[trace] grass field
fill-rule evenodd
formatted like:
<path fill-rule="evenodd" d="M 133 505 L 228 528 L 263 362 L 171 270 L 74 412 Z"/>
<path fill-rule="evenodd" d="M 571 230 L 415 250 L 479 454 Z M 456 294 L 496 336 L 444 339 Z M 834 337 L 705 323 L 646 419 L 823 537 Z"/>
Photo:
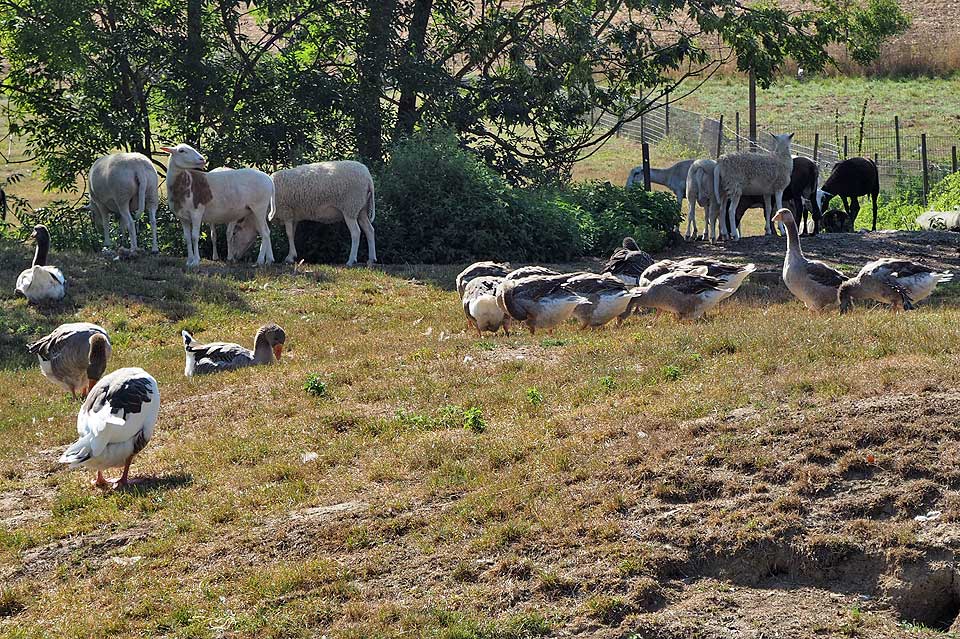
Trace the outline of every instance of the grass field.
<path fill-rule="evenodd" d="M 916 312 L 898 315 L 862 307 L 849 316 L 811 317 L 770 278 L 757 277 L 704 323 L 680 324 L 662 315 L 637 316 L 619 329 L 478 338 L 466 331 L 452 279 L 460 267 L 304 268 L 203 267 L 185 272 L 179 260 L 161 257 L 113 263 L 92 255 L 54 254 L 72 284 L 66 302 L 55 308 L 30 308 L 3 286 L 0 306 L 0 637 L 429 637 L 490 639 L 561 635 L 607 637 L 934 637 L 951 622 L 960 481 L 955 465 L 960 424 L 960 291 L 949 287 Z M 89 473 L 59 468 L 55 459 L 74 438 L 77 403 L 43 379 L 24 346 L 62 321 L 96 321 L 109 330 L 115 351 L 109 367 L 143 366 L 159 380 L 163 400 L 157 433 L 132 469 L 153 479 L 135 490 L 104 495 L 88 485 Z M 184 378 L 179 329 L 188 328 L 201 340 L 250 341 L 258 324 L 279 322 L 289 337 L 281 364 L 191 380 Z M 29 258 L 28 247 L 0 246 L 0 280 L 10 283 Z M 775 274 L 783 250 L 777 240 L 759 240 L 754 254 Z M 944 260 L 956 260 L 957 245 L 946 234 L 926 239 Z M 917 523 L 914 516 L 942 510 L 936 521 Z"/>

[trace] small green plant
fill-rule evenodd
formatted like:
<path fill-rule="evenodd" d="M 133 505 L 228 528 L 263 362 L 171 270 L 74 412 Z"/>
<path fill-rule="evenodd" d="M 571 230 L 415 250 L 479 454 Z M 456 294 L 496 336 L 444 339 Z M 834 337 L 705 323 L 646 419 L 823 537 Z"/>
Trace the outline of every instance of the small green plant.
<path fill-rule="evenodd" d="M 326 384 L 318 373 L 314 373 L 309 375 L 303 388 L 307 393 L 316 397 L 323 398 L 328 397 L 328 389 Z"/>
<path fill-rule="evenodd" d="M 468 408 L 463 411 L 463 424 L 465 428 L 475 433 L 481 433 L 486 429 L 487 425 L 484 419 L 481 408 L 474 406 Z"/>
<path fill-rule="evenodd" d="M 630 605 L 623 598 L 615 596 L 599 595 L 587 600 L 586 605 L 590 615 L 597 619 L 602 623 L 607 624 L 614 624 L 624 618 L 630 611 Z"/>
<path fill-rule="evenodd" d="M 534 407 L 538 407 L 543 404 L 544 398 L 542 394 L 537 387 L 531 387 L 526 390 L 526 397 L 528 402 Z"/>
<path fill-rule="evenodd" d="M 540 345 L 545 348 L 554 347 L 560 347 L 566 345 L 569 341 L 561 338 L 548 337 L 541 340 Z"/>
<path fill-rule="evenodd" d="M 682 375 L 682 369 L 678 366 L 672 364 L 664 367 L 663 372 L 664 378 L 668 381 L 677 381 L 681 379 Z"/>
<path fill-rule="evenodd" d="M 492 341 L 486 340 L 479 340 L 475 343 L 478 349 L 486 351 L 491 351 L 495 349 L 496 345 Z"/>
<path fill-rule="evenodd" d="M 600 386 L 604 391 L 609 392 L 614 390 L 616 383 L 612 376 L 604 376 L 600 378 Z"/>

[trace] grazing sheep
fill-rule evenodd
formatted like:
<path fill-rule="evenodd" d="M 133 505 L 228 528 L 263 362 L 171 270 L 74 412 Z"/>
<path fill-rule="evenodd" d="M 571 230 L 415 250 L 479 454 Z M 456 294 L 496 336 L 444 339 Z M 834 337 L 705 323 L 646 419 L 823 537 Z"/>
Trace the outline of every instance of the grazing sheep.
<path fill-rule="evenodd" d="M 822 215 L 820 205 L 824 195 L 818 188 L 819 176 L 819 169 L 813 161 L 796 155 L 793 159 L 793 166 L 790 183 L 783 193 L 783 199 L 787 206 L 792 208 L 798 221 L 802 219 L 798 226 L 803 230 L 802 235 L 806 235 L 808 208 L 814 222 L 814 235 L 819 233 Z M 762 208 L 766 205 L 763 196 L 744 196 L 737 207 L 736 214 L 737 225 L 739 230 L 744 213 L 751 208 Z M 722 221 L 721 235 L 727 235 L 726 222 L 726 216 Z"/>
<path fill-rule="evenodd" d="M 282 221 L 285 225 L 289 246 L 286 262 L 291 263 L 296 261 L 295 233 L 297 222 L 304 220 L 332 223 L 343 219 L 351 233 L 351 248 L 347 266 L 356 264 L 361 228 L 367 240 L 368 256 L 367 265 L 372 266 L 377 260 L 373 222 L 375 218 L 375 197 L 373 180 L 366 166 L 356 161 L 333 161 L 309 164 L 274 172 L 272 176 L 276 189 L 276 207 L 270 216 L 270 220 Z M 246 251 L 253 239 L 252 231 L 246 222 L 241 222 L 234 231 L 234 252 L 240 256 Z"/>
<path fill-rule="evenodd" d="M 716 217 L 719 206 L 713 185 L 716 161 L 708 159 L 700 159 L 692 163 L 686 179 L 686 194 L 689 204 L 689 210 L 687 230 L 685 238 L 689 240 L 696 237 L 698 231 L 696 221 L 696 205 L 700 205 L 704 210 L 705 225 L 703 239 L 707 239 L 709 233 L 711 242 L 716 240 Z"/>
<path fill-rule="evenodd" d="M 722 212 L 727 212 L 727 202 L 729 202 L 729 225 L 731 239 L 739 240 L 740 234 L 736 224 L 735 213 L 743 195 L 764 195 L 765 213 L 765 234 L 772 234 L 771 218 L 773 213 L 771 199 L 775 199 L 777 209 L 782 208 L 783 194 L 790 182 L 793 168 L 793 159 L 790 150 L 793 133 L 789 134 L 770 134 L 774 141 L 774 152 L 741 152 L 724 155 L 718 161 L 714 176 L 714 189 Z"/>
<path fill-rule="evenodd" d="M 947 212 L 933 211 L 929 211 L 924 213 L 917 217 L 916 222 L 919 227 L 926 230 L 960 231 L 960 210 L 956 210 Z"/>
<path fill-rule="evenodd" d="M 673 192 L 677 198 L 681 209 L 686 190 L 686 182 L 690 167 L 694 163 L 693 159 L 679 161 L 666 169 L 650 168 L 651 182 L 665 186 Z M 635 184 L 643 184 L 643 166 L 638 166 L 631 170 L 626 185 L 626 189 Z"/>
<path fill-rule="evenodd" d="M 149 158 L 139 153 L 114 153 L 98 158 L 91 167 L 88 178 L 91 210 L 99 219 L 103 229 L 105 247 L 111 247 L 110 228 L 111 213 L 116 213 L 129 236 L 130 248 L 134 252 L 138 250 L 136 227 L 131 213 L 140 214 L 147 210 L 152 231 L 152 253 L 158 253 L 156 214 L 159 202 L 158 191 L 158 175 L 155 167 Z"/>
<path fill-rule="evenodd" d="M 164 151 L 170 154 L 166 179 L 168 202 L 175 216 L 181 220 L 187 248 L 187 266 L 199 265 L 199 239 L 201 223 L 217 224 L 235 222 L 249 215 L 261 238 L 261 247 L 257 263 L 262 264 L 274 261 L 267 218 L 274 205 L 274 185 L 269 175 L 257 170 L 248 168 L 207 173 L 202 171 L 206 164 L 206 159 L 188 144 L 179 144 L 174 147 L 161 147 Z"/>
<path fill-rule="evenodd" d="M 876 164 L 868 158 L 854 157 L 842 161 L 834 165 L 830 175 L 821 188 L 827 195 L 827 202 L 835 196 L 840 196 L 846 215 L 845 232 L 853 232 L 856 219 L 860 209 L 859 196 L 870 195 L 872 199 L 873 215 L 877 215 L 879 188 L 879 173 Z"/>

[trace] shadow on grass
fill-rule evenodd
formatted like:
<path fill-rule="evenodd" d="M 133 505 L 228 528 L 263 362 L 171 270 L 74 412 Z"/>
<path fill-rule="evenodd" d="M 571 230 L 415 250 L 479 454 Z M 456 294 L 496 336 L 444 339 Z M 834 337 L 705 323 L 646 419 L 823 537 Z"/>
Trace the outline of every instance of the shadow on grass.
<path fill-rule="evenodd" d="M 192 473 L 175 473 L 158 477 L 150 476 L 136 478 L 136 483 L 127 486 L 119 489 L 120 491 L 139 496 L 145 496 L 151 494 L 182 488 L 193 484 L 194 479 Z"/>

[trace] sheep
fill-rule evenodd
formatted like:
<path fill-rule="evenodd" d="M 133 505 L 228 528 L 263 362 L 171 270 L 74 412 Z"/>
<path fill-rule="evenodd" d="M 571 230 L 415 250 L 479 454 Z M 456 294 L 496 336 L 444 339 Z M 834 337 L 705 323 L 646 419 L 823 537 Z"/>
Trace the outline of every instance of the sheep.
<path fill-rule="evenodd" d="M 218 248 L 217 224 L 210 224 L 210 236 L 212 248 L 212 260 L 217 261 L 220 259 Z M 232 252 L 232 244 L 231 239 L 236 222 L 229 222 L 227 225 L 227 261 L 234 261 L 235 257 Z M 211 170 L 210 173 L 222 172 L 234 170 L 228 167 L 218 167 Z"/>
<path fill-rule="evenodd" d="M 845 228 L 846 232 L 853 232 L 856 219 L 860 209 L 859 196 L 870 195 L 872 199 L 873 215 L 877 216 L 879 189 L 879 173 L 876 164 L 868 158 L 854 157 L 842 161 L 835 164 L 828 179 L 821 188 L 827 195 L 827 203 L 835 196 L 840 196 L 846 214 Z"/>
<path fill-rule="evenodd" d="M 651 182 L 665 186 L 674 193 L 678 200 L 679 205 L 682 209 L 686 188 L 687 176 L 694 159 L 680 161 L 665 169 L 651 168 L 650 177 Z M 631 170 L 626 183 L 626 189 L 636 184 L 643 184 L 643 166 L 638 166 Z"/>
<path fill-rule="evenodd" d="M 696 223 L 696 205 L 699 204 L 704 210 L 705 225 L 703 239 L 706 240 L 709 232 L 711 242 L 716 240 L 716 228 L 715 219 L 718 206 L 713 185 L 713 176 L 716 165 L 715 161 L 708 159 L 700 159 L 692 163 L 686 179 L 686 194 L 689 204 L 689 210 L 686 239 L 695 238 L 698 231 Z"/>
<path fill-rule="evenodd" d="M 368 250 L 368 267 L 377 262 L 373 222 L 375 218 L 375 196 L 373 180 L 366 166 L 356 161 L 331 161 L 304 165 L 275 172 L 272 176 L 277 191 L 276 208 L 271 214 L 270 220 L 284 221 L 289 245 L 286 262 L 292 263 L 296 261 L 295 232 L 297 223 L 303 219 L 329 223 L 342 219 L 347 225 L 351 235 L 351 252 L 346 266 L 356 265 L 361 229 L 366 237 Z M 248 224 L 242 222 L 234 229 L 234 254 L 244 254 L 253 238 Z"/>
<path fill-rule="evenodd" d="M 728 227 L 732 239 L 739 240 L 740 234 L 736 225 L 735 214 L 742 195 L 763 195 L 765 207 L 765 234 L 772 234 L 771 218 L 772 216 L 771 195 L 775 200 L 777 210 L 782 208 L 783 192 L 789 184 L 793 168 L 793 160 L 790 150 L 793 133 L 788 134 L 770 134 L 774 141 L 773 152 L 752 152 L 746 151 L 724 155 L 718 161 L 714 176 L 714 189 L 722 212 L 727 212 L 726 203 L 730 202 Z"/>
<path fill-rule="evenodd" d="M 916 223 L 921 229 L 929 230 L 960 231 L 960 210 L 955 210 L 946 212 L 934 211 L 929 211 L 922 214 L 916 218 Z"/>
<path fill-rule="evenodd" d="M 199 241 L 201 222 L 212 224 L 235 222 L 249 215 L 261 238 L 261 247 L 257 263 L 262 264 L 274 261 L 267 218 L 271 211 L 275 209 L 274 198 L 275 194 L 273 181 L 266 173 L 250 168 L 207 173 L 202 171 L 206 164 L 205 158 L 188 144 L 179 144 L 174 147 L 160 147 L 170 154 L 166 179 L 168 202 L 174 215 L 181 220 L 187 249 L 187 266 L 199 265 Z"/>
<path fill-rule="evenodd" d="M 821 217 L 820 201 L 824 198 L 823 192 L 818 189 L 819 175 L 819 169 L 814 161 L 796 155 L 793 159 L 793 166 L 790 183 L 783 193 L 784 201 L 793 209 L 797 220 L 804 220 L 798 225 L 804 230 L 803 234 L 806 234 L 808 208 L 812 216 L 814 223 L 814 235 L 819 233 Z M 737 208 L 735 216 L 738 230 L 745 211 L 752 208 L 762 208 L 766 205 L 763 196 L 744 196 Z M 727 234 L 726 219 L 724 215 L 722 227 L 722 234 Z"/>
<path fill-rule="evenodd" d="M 134 252 L 138 251 L 136 227 L 131 212 L 141 214 L 147 210 L 152 231 L 152 253 L 158 253 L 156 213 L 159 204 L 158 187 L 158 173 L 151 160 L 141 153 L 115 153 L 99 157 L 91 167 L 88 175 L 90 208 L 94 215 L 99 218 L 103 229 L 105 248 L 111 247 L 110 228 L 110 218 L 112 213 L 118 214 L 122 225 L 129 235 L 130 249 Z"/>

